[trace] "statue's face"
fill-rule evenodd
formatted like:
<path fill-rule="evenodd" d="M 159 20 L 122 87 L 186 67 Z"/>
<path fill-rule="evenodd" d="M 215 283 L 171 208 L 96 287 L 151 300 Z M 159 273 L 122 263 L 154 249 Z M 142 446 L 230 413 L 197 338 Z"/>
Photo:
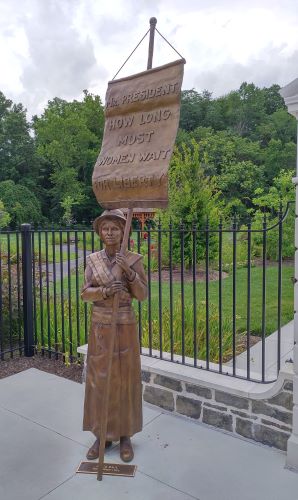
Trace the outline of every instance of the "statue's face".
<path fill-rule="evenodd" d="M 101 231 L 101 237 L 105 245 L 120 245 L 122 238 L 123 234 L 122 229 L 118 224 L 112 221 L 107 221 L 102 224 Z"/>

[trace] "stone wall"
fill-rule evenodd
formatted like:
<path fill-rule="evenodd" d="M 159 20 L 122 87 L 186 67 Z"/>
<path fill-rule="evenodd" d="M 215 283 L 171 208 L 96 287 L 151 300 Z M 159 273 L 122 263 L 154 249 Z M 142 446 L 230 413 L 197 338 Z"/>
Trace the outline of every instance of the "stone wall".
<path fill-rule="evenodd" d="M 277 391 L 271 390 L 271 396 L 262 398 L 259 390 L 255 397 L 244 397 L 231 393 L 227 387 L 221 390 L 209 383 L 205 384 L 201 382 L 191 383 L 173 376 L 160 374 L 148 369 L 142 369 L 143 388 L 143 400 L 171 412 L 185 416 L 196 421 L 204 423 L 244 437 L 285 451 L 292 428 L 293 386 L 292 380 L 283 378 L 282 384 L 275 383 L 278 387 Z M 267 386 L 263 386 L 265 394 Z"/>
<path fill-rule="evenodd" d="M 170 412 L 181 415 L 194 421 L 201 422 L 239 436 L 271 446 L 283 451 L 287 450 L 287 442 L 292 432 L 293 412 L 293 364 L 286 363 L 280 372 L 277 381 L 269 384 L 263 384 L 188 366 L 160 359 L 142 355 L 141 360 L 142 365 L 143 397 L 144 401 Z M 87 349 L 87 344 L 77 349 L 86 359 Z"/>

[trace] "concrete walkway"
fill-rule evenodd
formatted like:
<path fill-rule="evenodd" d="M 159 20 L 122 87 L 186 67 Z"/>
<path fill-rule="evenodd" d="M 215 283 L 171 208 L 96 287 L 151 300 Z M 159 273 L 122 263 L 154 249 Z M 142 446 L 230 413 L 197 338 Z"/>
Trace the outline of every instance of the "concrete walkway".
<path fill-rule="evenodd" d="M 278 371 L 277 364 L 278 340 L 278 332 L 275 331 L 265 339 L 265 368 L 266 380 L 273 380 L 277 378 Z M 286 362 L 293 358 L 294 332 L 294 321 L 292 320 L 281 328 L 280 336 L 281 340 L 280 346 L 281 354 L 280 364 L 282 368 Z M 261 380 L 262 366 L 262 342 L 260 341 L 250 349 L 250 368 L 255 378 Z M 246 371 L 247 359 L 247 351 L 245 351 L 236 357 L 236 373 L 241 374 Z M 228 366 L 232 366 L 232 360 L 226 365 Z"/>
<path fill-rule="evenodd" d="M 186 419 L 177 417 L 148 406 L 144 407 L 144 431 L 133 438 L 135 453 L 134 463 L 138 466 L 135 478 L 106 477 L 99 483 L 94 475 L 76 475 L 75 471 L 92 442 L 92 435 L 81 431 L 83 396 L 84 386 L 35 369 L 30 369 L 0 381 L 0 498 L 4 500 L 98 500 L 120 500 L 124 499 L 147 500 L 294 500 L 298 498 L 298 475 L 284 468 L 285 455 L 275 450 L 240 439 Z M 119 449 L 116 444 L 106 455 L 106 462 L 120 462 Z"/>

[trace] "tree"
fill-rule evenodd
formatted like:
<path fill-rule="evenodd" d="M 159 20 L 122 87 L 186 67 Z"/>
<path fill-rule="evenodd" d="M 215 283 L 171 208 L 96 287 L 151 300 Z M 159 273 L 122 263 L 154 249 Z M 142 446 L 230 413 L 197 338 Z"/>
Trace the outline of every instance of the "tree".
<path fill-rule="evenodd" d="M 72 168 L 66 167 L 61 170 L 56 168 L 51 176 L 53 187 L 51 190 L 52 200 L 57 212 L 60 213 L 60 207 L 69 213 L 73 216 L 72 208 L 85 200 L 84 187 L 82 182 L 78 181 L 76 169 Z M 65 222 L 65 212 L 62 217 Z"/>
<path fill-rule="evenodd" d="M 35 151 L 34 139 L 30 136 L 30 126 L 26 118 L 26 109 L 20 104 L 13 104 L 11 100 L 5 98 L 4 94 L 0 91 L 0 182 L 10 179 L 17 183 L 21 182 L 29 188 L 35 190 L 38 173 L 38 160 Z"/>
<path fill-rule="evenodd" d="M 192 261 L 192 251 L 191 228 L 194 221 L 199 228 L 205 227 L 207 220 L 211 227 L 218 222 L 219 206 L 219 193 L 217 190 L 213 179 L 205 176 L 204 171 L 199 159 L 199 145 L 193 141 L 191 150 L 188 146 L 182 147 L 182 151 L 176 149 L 172 158 L 169 173 L 169 205 L 167 210 L 161 213 L 161 220 L 164 228 L 172 221 L 173 225 L 177 228 L 182 220 L 188 229 L 185 235 L 185 244 L 184 248 L 185 258 L 185 263 L 190 265 Z M 197 259 L 199 260 L 203 258 L 205 254 L 204 233 L 198 233 L 197 246 Z M 180 254 L 180 240 L 176 231 L 173 236 L 173 245 L 174 261 L 179 262 Z M 210 232 L 210 257 L 212 257 L 216 251 L 212 235 Z M 164 240 L 164 251 L 167 252 L 168 246 Z"/>
<path fill-rule="evenodd" d="M 230 215 L 238 215 L 241 217 L 246 215 L 248 209 L 252 208 L 252 199 L 256 190 L 261 185 L 263 185 L 264 167 L 258 166 L 250 161 L 243 161 L 241 162 L 235 162 L 224 167 L 220 176 L 216 180 L 224 198 L 225 198 L 226 212 Z"/>
<path fill-rule="evenodd" d="M 238 89 L 218 98 L 213 98 L 211 93 L 206 90 L 198 92 L 194 89 L 182 91 L 181 103 L 180 127 L 176 142 L 181 161 L 190 156 L 198 163 L 200 171 L 226 208 L 225 212 L 241 214 L 248 208 L 254 209 L 252 198 L 255 189 L 262 188 L 266 194 L 282 170 L 291 170 L 295 167 L 296 147 L 296 120 L 287 113 L 278 85 L 260 88 L 252 83 L 243 82 Z M 31 124 L 27 121 L 26 112 L 22 104 L 15 104 L 0 92 L 0 182 L 11 180 L 18 186 L 22 185 L 32 191 L 39 201 L 42 212 L 46 218 L 57 222 L 63 220 L 87 221 L 95 218 L 101 212 L 92 190 L 92 173 L 100 148 L 104 126 L 104 110 L 99 97 L 84 90 L 84 100 L 68 102 L 57 97 L 50 101 L 40 117 L 34 116 Z"/>
<path fill-rule="evenodd" d="M 264 95 L 261 90 L 252 83 L 243 82 L 238 91 L 230 93 L 227 98 L 230 103 L 228 110 L 227 116 L 229 124 L 232 130 L 244 137 L 252 136 L 256 128 L 263 119 L 266 113 L 264 108 L 265 104 Z"/>
<path fill-rule="evenodd" d="M 278 84 L 273 84 L 273 85 L 267 88 L 265 86 L 262 90 L 262 92 L 264 96 L 264 105 L 265 111 L 267 115 L 270 115 L 281 109 L 286 110 L 286 106 L 285 105 L 284 100 L 280 94 L 280 90 L 281 88 Z"/>
<path fill-rule="evenodd" d="M 260 140 L 264 147 L 268 145 L 271 139 L 280 140 L 283 144 L 296 141 L 296 122 L 295 118 L 291 115 L 284 109 L 278 109 L 270 115 L 267 115 L 264 119 L 262 123 L 258 126 L 257 131 Z"/>
<path fill-rule="evenodd" d="M 208 112 L 208 109 L 211 103 L 211 98 L 212 94 L 205 90 L 200 94 L 193 89 L 189 90 L 182 91 L 181 96 L 180 126 L 183 130 L 189 131 L 193 130 L 199 126 L 207 126 L 206 120 Z"/>
<path fill-rule="evenodd" d="M 63 210 L 61 203 L 67 196 L 72 195 L 74 202 L 76 219 L 89 219 L 98 214 L 98 205 L 92 192 L 91 183 L 93 168 L 99 151 L 103 133 L 104 119 L 103 109 L 100 98 L 84 91 L 84 98 L 82 102 L 75 101 L 71 102 L 56 98 L 50 102 L 40 118 L 34 117 L 34 127 L 36 135 L 37 148 L 39 156 L 45 160 L 45 167 L 43 184 L 51 192 L 51 216 L 57 220 L 62 217 Z M 90 198 L 92 202 L 92 208 L 90 213 Z"/>
<path fill-rule="evenodd" d="M 267 187 L 275 183 L 272 181 L 277 177 L 282 170 L 289 170 L 291 171 L 295 168 L 297 151 L 295 142 L 289 142 L 284 145 L 280 139 L 271 139 L 267 147 L 264 152 L 264 169 L 266 180 Z"/>
<path fill-rule="evenodd" d="M 278 223 L 278 215 L 281 205 L 285 211 L 288 202 L 294 202 L 295 198 L 295 189 L 291 179 L 295 174 L 294 170 L 283 170 L 273 179 L 273 183 L 268 192 L 261 188 L 256 190 L 253 202 L 257 209 L 255 213 L 255 225 L 261 229 L 265 213 L 266 214 L 271 226 Z M 294 231 L 295 225 L 295 216 L 294 209 L 290 208 L 287 218 L 283 223 L 283 258 L 294 257 L 295 247 Z M 278 227 L 267 232 L 267 258 L 278 259 Z M 262 245 L 262 235 L 259 233 L 254 233 L 255 244 Z"/>
<path fill-rule="evenodd" d="M 70 225 L 74 223 L 75 221 L 73 215 L 73 207 L 78 204 L 79 204 L 80 200 L 78 198 L 76 199 L 70 195 L 66 195 L 60 203 L 64 211 L 62 218 L 62 220 L 66 225 Z"/>
<path fill-rule="evenodd" d="M 34 194 L 26 187 L 19 184 L 15 184 L 11 179 L 6 181 L 0 182 L 0 197 L 11 219 L 12 224 L 15 225 L 28 222 L 39 223 L 42 221 L 42 217 L 40 203 Z"/>
<path fill-rule="evenodd" d="M 277 84 L 267 88 L 259 88 L 252 83 L 243 82 L 238 90 L 233 90 L 226 95 L 213 99 L 211 93 L 205 90 L 201 94 L 194 90 L 195 89 L 182 91 L 181 104 L 180 127 L 188 132 L 194 130 L 198 127 L 212 127 L 215 131 L 224 130 L 228 130 L 243 137 L 249 137 L 255 140 L 259 138 L 257 128 L 263 124 L 271 115 L 280 110 L 285 112 L 285 107 L 284 102 L 279 93 L 280 88 Z"/>
<path fill-rule="evenodd" d="M 225 96 L 215 99 L 210 103 L 204 124 L 198 122 L 199 127 L 194 128 L 189 132 L 181 131 L 178 136 L 178 146 L 181 152 L 181 145 L 185 143 L 191 148 L 193 138 L 199 145 L 199 159 L 204 169 L 205 175 L 212 177 L 221 193 L 221 198 L 225 206 L 225 212 L 229 214 L 234 213 L 244 216 L 247 209 L 256 214 L 256 221 L 261 225 L 262 211 L 275 212 L 275 217 L 277 208 L 273 209 L 273 200 L 278 203 L 282 194 L 284 202 L 288 201 L 287 193 L 282 190 L 286 185 L 288 190 L 292 191 L 291 177 L 296 157 L 296 120 L 286 112 L 284 102 L 279 93 L 279 85 L 273 85 L 268 88 L 260 89 L 253 84 L 243 83 L 238 90 L 231 92 Z M 292 255 L 293 226 L 291 222 L 292 215 L 289 214 L 285 229 L 284 244 L 286 255 Z M 273 233 L 268 236 L 268 255 L 276 255 L 277 241 L 273 241 Z M 260 202 L 266 203 L 261 210 Z"/>

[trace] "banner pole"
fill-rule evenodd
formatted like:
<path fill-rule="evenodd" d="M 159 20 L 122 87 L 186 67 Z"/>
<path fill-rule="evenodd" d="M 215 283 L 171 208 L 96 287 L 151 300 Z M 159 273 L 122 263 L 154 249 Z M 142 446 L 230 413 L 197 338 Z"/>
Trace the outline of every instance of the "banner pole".
<path fill-rule="evenodd" d="M 150 23 L 150 27 L 149 44 L 148 53 L 147 70 L 152 69 L 153 56 L 154 48 L 155 28 L 156 28 L 157 20 L 155 17 L 151 17 L 149 23 Z"/>
<path fill-rule="evenodd" d="M 108 409 L 110 386 L 110 381 L 111 375 L 114 344 L 117 328 L 117 324 L 119 305 L 119 293 L 115 293 L 113 300 L 113 305 L 111 329 L 108 351 L 108 358 L 107 375 L 103 400 L 102 412 L 102 416 L 100 424 L 100 432 L 99 455 L 98 467 L 97 480 L 101 481 L 102 479 L 104 463 L 104 457 L 107 429 Z M 127 249 L 133 212 L 133 208 L 129 208 L 127 216 L 123 239 L 121 246 L 120 253 L 121 255 L 125 255 Z M 122 269 L 117 264 L 115 267 L 116 280 L 120 280 L 122 275 Z"/>
<path fill-rule="evenodd" d="M 110 341 L 108 352 L 108 361 L 106 385 L 104 395 L 103 401 L 102 416 L 100 424 L 100 433 L 99 454 L 98 465 L 97 480 L 101 481 L 102 479 L 104 463 L 104 455 L 107 430 L 108 408 L 110 385 L 114 344 L 117 328 L 117 322 L 119 306 L 119 293 L 115 293 L 113 300 L 113 306 L 111 330 Z M 154 47 L 155 27 L 156 29 L 157 19 L 153 16 L 150 20 L 150 30 L 148 54 L 147 69 L 152 69 Z M 133 213 L 133 207 L 128 209 L 128 210 L 123 239 L 120 252 L 123 256 L 126 254 Z M 118 265 L 116 271 L 116 280 L 121 279 L 122 271 Z"/>

